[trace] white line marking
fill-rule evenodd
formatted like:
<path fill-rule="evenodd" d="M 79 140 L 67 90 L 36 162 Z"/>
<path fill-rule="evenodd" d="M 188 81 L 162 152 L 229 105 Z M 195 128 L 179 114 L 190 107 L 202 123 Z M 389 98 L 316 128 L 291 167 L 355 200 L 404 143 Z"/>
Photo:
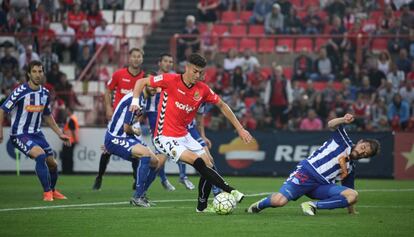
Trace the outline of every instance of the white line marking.
<path fill-rule="evenodd" d="M 81 209 L 87 207 L 111 206 L 122 205 L 126 205 L 130 202 L 122 201 L 124 202 L 116 202 L 94 203 L 72 204 L 65 205 L 45 206 L 32 207 L 14 208 L 10 208 L 0 209 L 0 212 L 16 211 L 33 210 L 55 209 L 64 208 L 77 208 Z M 407 188 L 409 189 L 361 189 L 357 192 L 414 192 L 414 189 Z M 358 205 L 358 207 L 367 208 L 412 208 L 412 206 L 398 206 L 393 205 L 387 206 L 363 205 Z M 185 202 L 192 202 L 197 200 L 195 199 L 177 199 L 175 200 L 155 200 L 152 202 L 159 203 L 164 203 Z M 270 195 L 272 192 L 261 192 L 263 193 L 247 194 L 244 196 L 248 197 L 253 197 Z M 148 209 L 159 208 L 171 208 L 169 207 L 154 207 Z M 173 208 L 178 208 L 176 207 L 170 207 Z"/>

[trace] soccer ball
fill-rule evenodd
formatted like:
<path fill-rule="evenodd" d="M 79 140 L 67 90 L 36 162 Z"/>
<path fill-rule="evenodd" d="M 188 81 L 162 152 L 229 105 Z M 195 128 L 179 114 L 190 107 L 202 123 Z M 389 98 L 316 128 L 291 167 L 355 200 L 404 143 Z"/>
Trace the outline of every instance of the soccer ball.
<path fill-rule="evenodd" d="M 230 194 L 226 192 L 222 192 L 215 197 L 213 201 L 213 206 L 216 213 L 220 215 L 226 215 L 232 213 L 233 210 L 236 206 L 236 201 L 233 195 Z"/>

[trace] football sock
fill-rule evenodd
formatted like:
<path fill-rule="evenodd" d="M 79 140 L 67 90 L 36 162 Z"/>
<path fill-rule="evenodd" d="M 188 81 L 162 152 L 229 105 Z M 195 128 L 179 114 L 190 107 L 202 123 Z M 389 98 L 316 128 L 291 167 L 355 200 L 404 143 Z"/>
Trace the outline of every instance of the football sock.
<path fill-rule="evenodd" d="M 152 183 L 155 179 L 157 175 L 158 172 L 155 167 L 149 167 L 149 172 L 147 176 L 147 180 L 145 184 L 144 193 L 146 192 Z"/>
<path fill-rule="evenodd" d="M 213 186 L 212 189 L 214 196 L 215 196 L 222 192 L 222 190 L 216 186 Z M 217 168 L 214 166 L 211 168 L 216 171 L 217 172 L 218 172 Z"/>
<path fill-rule="evenodd" d="M 194 162 L 193 166 L 200 174 L 202 176 L 212 184 L 220 188 L 226 192 L 230 193 L 234 188 L 228 185 L 228 183 L 224 181 L 224 180 L 217 172 L 210 168 L 206 166 L 206 165 L 203 159 L 199 157 Z"/>
<path fill-rule="evenodd" d="M 49 171 L 46 163 L 46 159 L 47 155 L 45 154 L 43 154 L 36 157 L 35 160 L 36 163 L 35 168 L 36 173 L 43 188 L 44 192 L 47 192 L 51 190 L 50 186 L 50 182 Z"/>
<path fill-rule="evenodd" d="M 343 208 L 349 206 L 349 204 L 347 200 L 344 196 L 340 195 L 336 195 L 332 197 L 330 197 L 330 198 L 314 202 L 315 205 L 317 209 L 328 209 Z"/>
<path fill-rule="evenodd" d="M 268 196 L 269 197 L 263 198 L 263 199 L 259 201 L 258 205 L 258 209 L 262 210 L 269 207 L 273 207 L 271 206 L 271 202 L 272 194 Z"/>
<path fill-rule="evenodd" d="M 145 183 L 147 182 L 147 178 L 149 171 L 150 157 L 141 157 L 143 158 L 139 159 L 139 164 L 137 168 L 138 169 L 136 179 L 137 180 L 136 184 L 136 188 L 135 192 L 134 197 L 142 197 L 145 191 Z"/>
<path fill-rule="evenodd" d="M 165 182 L 167 179 L 167 177 L 165 171 L 165 167 L 163 166 L 161 167 L 160 168 L 158 174 L 161 180 L 161 182 Z"/>
<path fill-rule="evenodd" d="M 57 168 L 53 170 L 49 170 L 50 178 L 50 187 L 54 192 L 55 188 L 57 182 L 58 176 L 58 172 Z"/>
<path fill-rule="evenodd" d="M 99 170 L 97 178 L 102 178 L 102 177 L 104 174 L 109 163 L 111 154 L 107 153 L 102 153 L 100 158 L 99 169 Z"/>
<path fill-rule="evenodd" d="M 133 174 L 133 178 L 135 181 L 136 183 L 137 177 L 137 173 L 139 162 L 139 160 L 137 159 L 132 159 L 131 166 L 132 166 Z"/>
<path fill-rule="evenodd" d="M 177 164 L 179 169 L 179 175 L 181 180 L 185 178 L 186 176 L 186 164 L 184 162 L 180 162 L 180 160 Z"/>
<path fill-rule="evenodd" d="M 212 186 L 210 182 L 209 182 L 202 176 L 201 176 L 199 181 L 198 190 L 198 202 L 197 209 L 200 211 L 204 210 L 207 206 L 208 202 L 208 198 L 211 191 Z"/>

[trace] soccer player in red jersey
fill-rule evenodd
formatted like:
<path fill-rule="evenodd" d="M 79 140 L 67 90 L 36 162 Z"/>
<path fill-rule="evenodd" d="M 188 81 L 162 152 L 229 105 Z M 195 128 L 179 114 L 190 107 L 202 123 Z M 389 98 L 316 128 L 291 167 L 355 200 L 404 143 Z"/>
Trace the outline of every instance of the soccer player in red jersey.
<path fill-rule="evenodd" d="M 109 122 L 113 114 L 113 111 L 123 97 L 125 95 L 132 91 L 137 80 L 144 78 L 144 72 L 141 68 L 142 63 L 144 54 L 143 50 L 136 48 L 132 48 L 129 52 L 129 62 L 128 67 L 123 68 L 118 70 L 114 72 L 111 79 L 107 83 L 107 89 L 105 93 L 106 116 Z M 100 190 L 102 183 L 102 178 L 105 172 L 110 160 L 110 154 L 104 151 L 101 155 L 98 175 L 95 180 L 93 187 L 94 190 Z M 138 161 L 134 161 L 132 164 L 134 181 L 133 188 L 135 188 L 136 178 L 136 168 L 138 165 Z M 112 94 L 114 91 L 114 98 L 112 101 Z"/>
<path fill-rule="evenodd" d="M 198 203 L 196 211 L 203 212 L 207 210 L 207 200 L 213 184 L 224 191 L 232 194 L 238 203 L 244 198 L 244 194 L 230 186 L 216 171 L 212 169 L 213 165 L 202 146 L 188 134 L 187 126 L 194 118 L 199 108 L 202 103 L 209 103 L 214 104 L 219 107 L 223 114 L 233 125 L 236 129 L 241 139 L 246 143 L 251 142 L 253 138 L 247 130 L 245 130 L 227 104 L 222 101 L 219 96 L 212 91 L 205 83 L 201 82 L 204 76 L 204 71 L 206 64 L 206 59 L 198 54 L 191 54 L 188 59 L 185 74 L 163 74 L 156 76 L 151 76 L 137 81 L 134 90 L 134 97 L 131 104 L 130 110 L 135 111 L 141 109 L 139 105 L 139 96 L 146 85 L 154 88 L 158 87 L 162 88 L 161 97 L 158 106 L 158 119 L 154 136 L 154 143 L 157 149 L 167 155 L 174 161 L 183 161 L 193 166 L 200 174 Z"/>

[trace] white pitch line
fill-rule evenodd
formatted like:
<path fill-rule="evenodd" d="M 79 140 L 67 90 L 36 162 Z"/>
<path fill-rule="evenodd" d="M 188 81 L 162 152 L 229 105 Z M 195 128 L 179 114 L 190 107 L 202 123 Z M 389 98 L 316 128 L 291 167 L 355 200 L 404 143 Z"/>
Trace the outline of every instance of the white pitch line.
<path fill-rule="evenodd" d="M 130 203 L 123 200 L 123 202 L 117 202 L 95 203 L 73 204 L 64 205 L 46 206 L 31 207 L 15 208 L 10 208 L 0 209 L 0 212 L 16 211 L 31 210 L 57 209 L 62 208 L 78 208 L 87 207 L 106 206 L 125 205 Z M 414 189 L 362 189 L 357 192 L 413 192 Z M 178 199 L 174 200 L 156 200 L 152 202 L 158 203 L 181 202 L 189 202 L 196 201 L 196 199 Z M 244 196 L 249 197 L 263 196 L 271 194 L 273 192 L 261 192 L 263 193 L 247 194 Z M 385 207 L 406 208 L 412 206 L 357 206 L 360 207 Z"/>

